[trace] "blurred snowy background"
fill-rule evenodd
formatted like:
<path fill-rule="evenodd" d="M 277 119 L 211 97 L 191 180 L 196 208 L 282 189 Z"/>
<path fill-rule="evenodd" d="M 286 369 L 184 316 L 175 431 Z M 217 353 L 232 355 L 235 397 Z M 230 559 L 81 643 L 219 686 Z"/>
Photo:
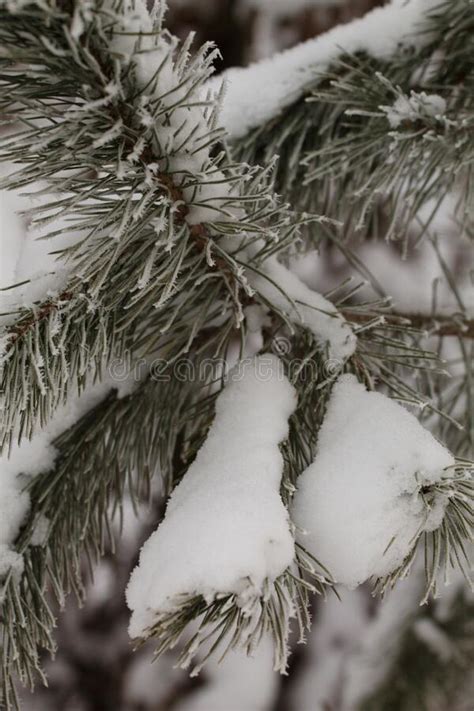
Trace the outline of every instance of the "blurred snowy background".
<path fill-rule="evenodd" d="M 314 629 L 307 645 L 295 645 L 289 677 L 281 677 L 272 671 L 271 646 L 263 644 L 253 660 L 232 652 L 221 665 L 210 665 L 198 679 L 191 679 L 182 671 L 174 669 L 172 654 L 151 665 L 153 647 L 146 645 L 134 653 L 127 634 L 128 615 L 123 592 L 141 546 L 155 526 L 163 503 L 158 491 L 153 505 L 136 516 L 131 507 L 124 509 L 123 521 L 117 521 L 118 540 L 116 553 L 106 556 L 94 573 L 94 581 L 89 584 L 87 604 L 80 610 L 71 596 L 59 621 L 57 636 L 60 651 L 54 661 L 45 660 L 49 689 L 38 687 L 33 695 L 23 694 L 25 711 L 350 711 L 386 673 L 392 645 L 396 645 L 406 625 L 418 614 L 416 588 L 422 585 L 416 572 L 383 603 L 372 598 L 368 589 L 341 592 L 341 602 L 334 596 L 314 604 Z M 217 69 L 246 64 L 292 46 L 362 14 L 382 2 L 375 0 L 169 0 L 168 27 L 182 38 L 195 29 L 198 44 L 211 39 L 220 48 L 223 58 Z M 456 226 L 450 215 L 450 205 L 446 205 L 441 218 L 433 225 L 438 247 L 426 239 L 404 260 L 397 245 L 380 241 L 352 247 L 372 274 L 372 284 L 381 283 L 401 310 L 430 311 L 435 293 L 441 309 L 456 310 L 455 296 L 444 275 L 440 255 L 464 297 L 474 301 L 468 252 L 452 239 Z M 325 292 L 346 278 L 348 269 L 345 257 L 334 250 L 322 255 L 311 253 L 295 260 L 293 267 L 310 286 Z M 448 653 L 436 635 L 433 619 L 442 619 L 450 599 L 442 598 L 428 617 L 421 616 L 413 627 L 415 635 L 442 654 Z M 14 219 L 14 210 L 21 206 L 2 193 L 2 221 L 20 231 L 26 229 L 26 223 Z M 454 581 L 448 597 L 454 598 L 463 583 Z M 430 704 L 429 711 L 446 711 L 435 699 Z M 452 708 L 466 711 L 452 699 Z M 453 349 L 453 361 L 459 356 Z"/>

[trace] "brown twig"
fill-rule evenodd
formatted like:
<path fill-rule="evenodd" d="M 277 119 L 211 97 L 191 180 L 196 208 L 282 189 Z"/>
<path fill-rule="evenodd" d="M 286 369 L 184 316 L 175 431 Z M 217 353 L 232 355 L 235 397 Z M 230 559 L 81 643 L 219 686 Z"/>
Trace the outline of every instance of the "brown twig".
<path fill-rule="evenodd" d="M 33 326 L 49 316 L 54 311 L 58 309 L 63 302 L 71 301 L 73 297 L 73 293 L 69 291 L 63 291 L 56 300 L 48 300 L 41 305 L 37 311 L 18 323 L 7 327 L 7 332 L 11 334 L 11 337 L 7 345 L 6 350 L 7 351 L 12 348 L 16 341 L 22 337 Z"/>

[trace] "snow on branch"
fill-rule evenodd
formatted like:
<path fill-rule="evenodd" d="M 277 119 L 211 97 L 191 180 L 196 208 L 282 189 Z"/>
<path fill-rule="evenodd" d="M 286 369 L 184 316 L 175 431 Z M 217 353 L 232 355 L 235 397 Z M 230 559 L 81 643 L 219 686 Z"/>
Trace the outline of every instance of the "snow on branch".
<path fill-rule="evenodd" d="M 300 477 L 292 511 L 294 520 L 301 530 L 300 542 L 327 567 L 338 582 L 353 588 L 370 578 L 383 579 L 411 562 L 416 543 L 421 534 L 438 531 L 450 539 L 451 535 L 446 529 L 447 523 L 452 521 L 453 510 L 448 512 L 451 501 L 455 511 L 457 496 L 467 507 L 466 519 L 460 529 L 468 539 L 472 521 L 472 481 L 468 472 L 456 477 L 454 457 L 403 407 L 380 393 L 369 392 L 351 375 L 343 375 L 335 384 L 318 438 L 316 459 Z M 441 560 L 441 541 L 435 541 L 435 569 Z"/>
<path fill-rule="evenodd" d="M 299 323 L 308 328 L 321 348 L 328 347 L 329 358 L 338 360 L 342 363 L 355 352 L 357 339 L 351 327 L 334 305 L 317 292 L 311 289 L 302 282 L 299 277 L 278 261 L 276 257 L 270 257 L 263 264 L 260 272 L 254 272 L 249 268 L 249 283 L 267 302 L 289 317 L 292 322 Z"/>
<path fill-rule="evenodd" d="M 288 419 L 296 405 L 296 394 L 283 372 L 283 364 L 274 355 L 265 355 L 248 362 L 243 361 L 231 374 L 229 382 L 217 400 L 215 420 L 195 460 L 171 496 L 164 520 L 142 548 L 139 565 L 132 574 L 127 593 L 127 602 L 132 611 L 130 634 L 132 638 L 148 637 L 166 615 L 180 608 L 186 596 L 200 596 L 208 602 L 227 594 L 234 594 L 245 616 L 251 617 L 259 606 L 258 602 L 265 591 L 294 561 L 295 551 L 288 515 L 279 493 L 283 467 L 283 459 L 278 445 L 288 434 Z"/>
<path fill-rule="evenodd" d="M 231 191 L 226 176 L 212 165 L 210 151 L 223 129 L 215 129 L 212 113 L 216 106 L 216 101 L 203 86 L 203 82 L 213 71 L 213 60 L 219 52 L 206 44 L 190 59 L 189 51 L 190 37 L 184 44 L 176 56 L 177 40 L 165 33 L 156 31 L 154 20 L 141 0 L 137 3 L 129 2 L 121 8 L 111 41 L 111 50 L 118 55 L 125 64 L 132 62 L 137 87 L 143 92 L 137 114 L 144 128 L 153 128 L 153 150 L 155 157 L 165 156 L 166 173 L 171 176 L 183 202 L 185 220 L 191 225 L 225 218 L 220 206 L 230 197 Z M 126 161 L 130 165 L 138 161 L 145 148 L 145 141 L 139 139 L 135 148 L 127 157 L 122 169 L 126 172 Z"/>
<path fill-rule="evenodd" d="M 318 74 L 323 74 L 338 57 L 363 51 L 378 59 L 388 59 L 401 49 L 421 45 L 425 40 L 421 31 L 428 12 L 438 4 L 436 0 L 392 0 L 388 5 L 373 10 L 362 18 L 335 28 L 327 33 L 247 68 L 232 68 L 223 74 L 226 90 L 220 120 L 232 139 L 242 138 L 252 129 L 259 127 L 276 116 L 285 108 L 300 99 L 308 88 L 315 84 Z M 211 80 L 211 86 L 215 88 L 222 84 L 222 76 Z"/>
<path fill-rule="evenodd" d="M 101 383 L 95 383 L 88 386 L 82 393 L 71 398 L 68 403 L 58 407 L 54 416 L 46 426 L 29 440 L 24 439 L 20 445 L 14 442 L 8 455 L 2 456 L 0 463 L 0 593 L 2 580 L 12 571 L 14 574 L 22 572 L 22 555 L 14 551 L 12 547 L 29 511 L 30 497 L 27 488 L 33 478 L 40 473 L 52 467 L 58 452 L 54 445 L 55 439 L 75 423 L 88 411 L 101 401 L 112 388 L 112 381 L 106 379 Z"/>

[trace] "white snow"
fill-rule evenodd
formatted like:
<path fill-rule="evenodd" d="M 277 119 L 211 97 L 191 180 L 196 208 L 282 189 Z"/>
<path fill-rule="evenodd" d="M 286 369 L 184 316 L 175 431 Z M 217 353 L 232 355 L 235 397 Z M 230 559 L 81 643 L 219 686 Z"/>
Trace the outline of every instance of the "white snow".
<path fill-rule="evenodd" d="M 304 284 L 299 277 L 279 262 L 276 257 L 270 257 L 263 264 L 258 273 L 249 268 L 247 272 L 249 284 L 271 304 L 286 314 L 291 321 L 299 322 L 308 328 L 314 335 L 318 343 L 322 347 L 328 345 L 328 353 L 330 358 L 340 361 L 341 365 L 348 357 L 352 355 L 356 347 L 357 340 L 349 324 L 339 313 L 335 306 L 321 295 Z"/>
<path fill-rule="evenodd" d="M 31 213 L 34 208 L 45 204 L 52 196 L 44 196 L 23 195 L 17 190 L 2 190 L 0 193 L 0 322 L 12 321 L 13 316 L 1 316 L 15 311 L 19 306 L 29 307 L 37 300 L 44 299 L 46 294 L 55 292 L 61 287 L 68 269 L 64 262 L 58 262 L 57 255 L 51 252 L 71 246 L 78 238 L 78 233 L 70 229 L 64 219 L 58 218 L 46 226 L 34 228 L 31 223 Z M 48 232 L 66 228 L 66 232 L 49 240 L 43 239 Z M 0 169 L 0 174 L 4 176 L 11 172 L 11 167 L 4 165 Z M 44 184 L 37 184 L 34 190 L 44 189 Z"/>
<path fill-rule="evenodd" d="M 6 544 L 0 544 L 0 604 L 2 603 L 2 599 L 4 587 L 2 584 L 2 580 L 10 573 L 17 579 L 20 577 L 24 569 L 23 558 Z"/>
<path fill-rule="evenodd" d="M 51 468 L 57 455 L 57 451 L 52 443 L 59 435 L 73 425 L 90 409 L 100 402 L 113 386 L 113 381 L 106 379 L 103 383 L 90 385 L 79 395 L 72 396 L 68 403 L 59 407 L 46 427 L 35 434 L 31 440 L 23 439 L 20 445 L 14 443 L 9 454 L 5 453 L 0 458 L 0 579 L 2 571 L 16 554 L 10 549 L 30 508 L 30 499 L 25 487 L 34 476 Z M 46 522 L 40 519 L 39 528 L 34 532 L 33 545 L 43 544 Z"/>
<path fill-rule="evenodd" d="M 249 595 L 259 596 L 266 580 L 274 580 L 290 565 L 294 557 L 294 543 L 290 530 L 288 515 L 279 493 L 283 461 L 278 445 L 287 435 L 289 418 L 296 405 L 295 391 L 284 375 L 281 362 L 274 356 L 268 354 L 238 365 L 216 403 L 216 415 L 206 440 L 183 479 L 171 495 L 163 521 L 142 548 L 139 564 L 132 574 L 127 593 L 127 601 L 132 613 L 129 631 L 132 638 L 143 636 L 153 623 L 156 615 L 180 605 L 176 598 L 181 594 L 200 594 L 211 601 L 217 594 L 232 592 L 247 600 Z"/>
<path fill-rule="evenodd" d="M 425 530 L 433 530 L 440 525 L 446 502 L 444 498 L 438 497 L 431 511 L 427 511 L 419 494 L 422 486 L 441 480 L 444 469 L 454 464 L 454 458 L 418 421 L 415 417 L 400 405 L 379 393 L 369 392 L 351 375 L 343 375 L 335 384 L 319 435 L 317 453 L 314 461 L 300 477 L 293 507 L 293 520 L 306 534 L 301 534 L 300 541 L 318 560 L 328 568 L 337 581 L 353 588 L 369 578 L 385 576 L 396 569 L 409 553 L 418 532 Z"/>
<path fill-rule="evenodd" d="M 117 18 L 116 30 L 111 42 L 111 48 L 124 62 L 133 62 L 137 85 L 144 90 L 139 111 L 142 118 L 142 125 L 146 127 L 153 125 L 155 155 L 165 159 L 163 168 L 182 189 L 183 197 L 189 209 L 185 219 L 190 225 L 226 219 L 220 209 L 220 205 L 228 197 L 230 190 L 223 174 L 212 168 L 207 135 L 212 127 L 204 102 L 208 99 L 206 90 L 201 83 L 194 84 L 199 77 L 204 81 L 212 70 L 198 63 L 191 72 L 172 58 L 177 43 L 161 32 L 153 35 L 153 21 L 144 2 L 127 0 Z M 153 117 L 148 108 L 158 100 L 159 113 Z M 127 159 L 133 162 L 137 150 Z M 213 174 L 206 178 L 206 172 L 210 168 Z"/>
<path fill-rule="evenodd" d="M 446 110 L 446 100 L 437 94 L 427 94 L 424 92 L 419 92 L 411 91 L 409 96 L 401 93 L 391 106 L 382 106 L 381 108 L 386 115 L 389 123 L 392 128 L 398 128 L 405 120 L 414 121 L 420 118 L 427 117 L 434 118 L 440 120 L 443 118 Z"/>
<path fill-rule="evenodd" d="M 337 27 L 330 31 L 271 58 L 245 68 L 233 68 L 208 83 L 215 90 L 225 81 L 227 86 L 220 121 L 232 139 L 236 139 L 245 135 L 252 129 L 260 126 L 277 115 L 285 108 L 299 99 L 309 85 L 314 85 L 317 75 L 325 71 L 342 54 L 363 51 L 378 59 L 387 59 L 402 47 L 417 46 L 426 41 L 426 35 L 416 34 L 422 28 L 427 12 L 437 4 L 437 0 L 393 0 L 388 5 L 372 10 L 362 18 Z"/>
<path fill-rule="evenodd" d="M 110 48 L 121 60 L 129 61 L 139 47 L 149 49 L 152 45 L 154 38 L 146 35 L 139 37 L 139 33 L 151 33 L 153 29 L 152 19 L 143 0 L 125 0 L 119 4 L 112 0 L 105 0 L 102 4 L 102 11 L 106 12 L 114 20 L 113 34 L 109 44 Z"/>

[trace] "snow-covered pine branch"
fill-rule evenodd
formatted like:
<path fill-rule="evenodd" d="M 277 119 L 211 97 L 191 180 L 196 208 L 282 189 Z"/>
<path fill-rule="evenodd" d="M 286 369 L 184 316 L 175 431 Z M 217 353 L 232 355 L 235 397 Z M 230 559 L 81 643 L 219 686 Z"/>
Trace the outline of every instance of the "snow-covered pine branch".
<path fill-rule="evenodd" d="M 16 118 L 0 141 L 0 158 L 10 165 L 4 188 L 38 192 L 38 208 L 31 213 L 31 227 L 44 237 L 45 251 L 8 249 L 8 275 L 29 283 L 9 284 L 2 353 L 3 441 L 7 458 L 3 483 L 0 479 L 1 670 L 0 704 L 14 704 L 13 671 L 27 684 L 41 668 L 39 649 L 54 650 L 54 617 L 45 592 L 49 584 L 60 604 L 71 588 L 82 594 L 81 554 L 96 560 L 111 534 L 111 519 L 125 496 L 150 498 L 151 478 L 159 470 L 167 494 L 174 489 L 164 519 L 146 545 L 128 590 L 133 637 L 157 636 L 158 654 L 189 632 L 180 661 L 186 665 L 198 650 L 198 666 L 206 660 L 210 640 L 238 642 L 250 652 L 265 632 L 274 636 L 276 667 L 286 669 L 289 617 L 297 616 L 302 636 L 309 623 L 309 592 L 322 592 L 332 580 L 317 565 L 320 558 L 348 585 L 372 576 L 383 577 L 382 586 L 395 581 L 407 565 L 418 533 L 432 542 L 428 590 L 433 590 L 440 559 L 459 564 L 472 522 L 472 488 L 463 468 L 403 409 L 355 382 L 382 383 L 392 394 L 420 405 L 433 406 L 418 382 L 440 375 L 436 356 L 423 349 L 409 325 L 382 319 L 387 302 L 353 303 L 357 288 L 332 290 L 331 301 L 306 287 L 284 264 L 302 232 L 317 241 L 326 239 L 336 220 L 304 213 L 312 199 L 334 200 L 343 213 L 355 194 L 348 175 L 371 207 L 375 181 L 394 179 L 393 165 L 380 167 L 388 136 L 402 156 L 399 168 L 412 169 L 415 148 L 440 159 L 430 196 L 470 165 L 471 95 L 459 79 L 453 58 L 469 62 L 471 17 L 463 0 L 442 5 L 434 15 L 428 0 L 395 1 L 363 20 L 290 54 L 244 72 L 265 83 L 277 71 L 281 76 L 252 131 L 229 149 L 219 116 L 223 95 L 209 90 L 215 50 L 207 45 L 191 54 L 191 38 L 181 44 L 163 28 L 163 1 L 149 14 L 144 0 L 95 0 L 89 3 L 15 2 L 0 0 L 0 110 Z M 212 376 L 183 383 L 172 368 L 183 356 L 192 368 L 208 357 L 229 364 L 248 352 L 267 352 L 282 333 L 288 348 L 281 357 L 263 356 L 245 365 L 243 381 L 233 379 L 220 394 Z M 427 88 L 410 94 L 413 56 L 431 67 L 433 34 L 406 33 L 416 18 L 440 36 L 447 25 L 441 96 Z M 150 376 L 124 398 L 111 394 L 105 371 L 119 357 L 146 370 L 155 355 L 166 364 L 164 385 Z M 323 146 L 323 191 L 313 189 L 320 170 L 320 136 L 313 126 L 340 127 L 343 118 L 357 129 L 346 142 Z M 348 528 L 354 544 L 358 534 L 368 544 L 357 568 L 337 565 Z M 346 385 L 351 395 L 341 409 L 354 414 L 343 433 L 333 433 L 332 414 Z M 288 509 L 297 479 L 304 469 L 293 510 L 310 533 L 295 544 Z M 359 452 L 366 432 L 377 433 L 369 414 L 379 417 L 384 450 Z M 306 510 L 315 489 L 333 502 L 317 520 L 328 529 L 312 536 L 312 514 L 323 510 L 320 497 Z M 276 183 L 304 214 L 296 214 L 274 194 L 276 148 L 282 153 Z M 320 58 L 327 82 L 317 81 L 305 102 L 306 82 Z M 351 519 L 341 513 L 340 482 L 353 492 Z M 368 137 L 370 158 L 363 170 L 350 157 Z M 320 459 L 337 470 L 329 483 L 319 472 Z M 363 531 L 358 530 L 358 507 L 370 503 Z M 415 170 L 412 217 L 416 212 L 420 175 Z M 384 514 L 391 528 L 372 540 Z M 250 156 L 252 164 L 235 162 L 230 153 Z M 403 434 L 403 446 L 394 451 L 393 433 Z M 356 479 L 369 485 L 366 498 L 355 485 Z M 348 372 L 330 394 L 336 372 Z M 472 183 L 460 183 L 467 204 Z M 342 56 L 349 73 L 332 66 Z M 372 62 L 389 73 L 374 76 Z M 413 142 L 411 122 L 422 125 Z M 41 256 L 25 267 L 26 253 Z M 269 372 L 258 372 L 268 359 Z"/>
<path fill-rule="evenodd" d="M 46 253 L 30 268 L 55 271 L 52 293 L 11 289 L 8 308 L 18 307 L 18 318 L 8 317 L 3 339 L 2 388 L 3 405 L 2 442 L 22 441 L 18 452 L 26 453 L 41 427 L 53 419 L 67 398 L 69 412 L 77 412 L 76 393 L 98 378 L 116 357 L 165 352 L 170 361 L 189 350 L 197 336 L 219 344 L 217 354 L 226 353 L 234 328 L 245 317 L 241 298 L 253 298 L 243 266 L 232 258 L 232 238 L 237 235 L 236 250 L 249 256 L 252 240 L 259 239 L 258 265 L 291 243 L 298 232 L 298 220 L 271 194 L 271 171 L 228 163 L 225 154 L 214 151 L 223 134 L 215 128 L 218 103 L 202 89 L 211 69 L 213 54 L 205 47 L 191 58 L 188 43 L 181 47 L 161 29 L 161 17 L 150 18 L 142 3 L 99 2 L 96 6 L 0 5 L 3 80 L 0 106 L 8 113 L 13 104 L 18 121 L 1 143 L 1 157 L 15 166 L 2 183 L 8 190 L 30 187 L 42 195 L 30 225 L 41 229 Z M 54 648 L 50 632 L 53 620 L 47 601 L 36 591 L 35 568 L 50 576 L 60 600 L 70 584 L 80 590 L 79 554 L 81 547 L 98 556 L 109 521 L 108 502 L 116 502 L 136 462 L 143 466 L 139 480 L 151 469 L 143 449 L 149 429 L 143 429 L 144 443 L 131 438 L 134 448 L 128 459 L 105 466 L 108 455 L 123 458 L 121 443 L 111 440 L 111 429 L 127 411 L 137 416 L 135 397 L 121 405 L 106 400 L 87 414 L 100 417 L 96 424 L 89 416 L 62 435 L 58 461 L 36 461 L 31 512 L 22 486 L 29 469 L 16 456 L 7 463 L 20 510 L 5 535 L 5 545 L 22 548 L 27 564 L 21 580 L 22 615 L 34 612 L 28 637 L 13 625 L 5 631 L 4 652 L 24 681 L 39 667 L 37 647 Z M 321 347 L 333 336 L 325 324 L 344 323 L 327 300 L 313 298 L 331 315 L 305 319 Z M 43 552 L 29 550 L 31 524 L 42 510 L 54 514 Z M 18 605 L 17 587 L 11 575 L 10 547 L 3 577 L 5 588 L 4 612 L 8 621 Z M 87 488 L 68 482 L 68 476 L 81 477 L 81 467 L 88 469 L 85 484 L 96 465 L 103 468 L 92 507 Z M 299 326 L 302 322 L 292 299 L 311 294 L 302 288 L 290 294 L 283 310 Z M 282 299 L 262 298 L 278 324 Z M 171 459 L 175 440 L 171 432 L 159 456 Z M 85 436 L 91 449 L 78 458 L 72 455 Z M 49 449 L 58 429 L 38 433 Z M 18 253 L 12 255 L 12 281 L 19 273 Z M 3 678 L 6 703 L 10 704 L 11 680 Z M 218 318 L 220 334 L 207 327 Z M 356 346 L 348 325 L 343 334 Z M 85 521 L 94 522 L 90 532 L 84 532 Z M 20 276 L 28 281 L 35 273 L 26 271 Z M 70 552 L 65 563 L 64 546 L 67 539 Z M 10 496 L 12 487 L 4 487 L 2 494 Z M 28 65 L 28 75 L 18 69 Z"/>
<path fill-rule="evenodd" d="M 183 664 L 188 665 L 199 647 L 214 636 L 223 643 L 219 647 L 221 654 L 228 643 L 220 632 L 222 616 L 230 619 L 225 637 L 252 649 L 263 632 L 271 632 L 277 644 L 275 663 L 280 670 L 285 670 L 288 617 L 293 616 L 293 602 L 281 600 L 281 588 L 276 589 L 277 580 L 294 564 L 295 550 L 288 514 L 279 494 L 284 463 L 279 444 L 288 436 L 288 420 L 296 406 L 296 392 L 284 374 L 283 365 L 275 355 L 266 354 L 249 361 L 243 361 L 230 373 L 229 381 L 217 399 L 215 418 L 204 443 L 184 477 L 170 497 L 163 521 L 144 545 L 138 566 L 133 573 L 127 591 L 127 602 L 132 611 L 130 634 L 134 639 L 156 636 L 160 651 L 175 643 L 183 631 L 185 623 L 196 619 L 199 627 L 183 656 Z M 286 605 L 285 622 L 279 632 L 272 622 L 272 612 L 281 604 Z M 217 602 L 222 608 L 218 619 L 209 612 Z"/>
<path fill-rule="evenodd" d="M 30 500 L 28 489 L 34 477 L 39 473 L 53 467 L 57 452 L 54 446 L 54 441 L 90 410 L 95 407 L 116 384 L 107 380 L 100 384 L 96 384 L 74 398 L 69 403 L 58 408 L 54 417 L 45 428 L 35 434 L 31 440 L 23 441 L 21 445 L 14 444 L 8 453 L 0 459 L 0 602 L 3 583 L 10 573 L 17 575 L 23 571 L 22 552 L 16 552 L 13 546 L 29 512 Z"/>
<path fill-rule="evenodd" d="M 245 68 L 233 68 L 226 71 L 222 77 L 216 77 L 211 80 L 211 85 L 217 88 L 224 83 L 225 91 L 220 119 L 231 140 L 241 139 L 255 129 L 259 129 L 282 113 L 286 108 L 308 94 L 311 89 L 342 56 L 364 52 L 377 59 L 388 60 L 403 49 L 418 46 L 426 41 L 422 33 L 426 22 L 427 13 L 437 5 L 436 0 L 392 0 L 386 6 L 372 10 L 363 17 L 348 24 L 341 25 L 322 35 L 281 53 Z M 252 86 L 252 93 L 247 89 Z"/>
<path fill-rule="evenodd" d="M 45 180 L 54 198 L 39 206 L 35 222 L 47 225 L 52 215 L 67 217 L 69 226 L 80 235 L 71 247 L 53 242 L 66 230 L 62 224 L 47 237 L 60 248 L 62 277 L 56 280 L 55 291 L 30 308 L 20 308 L 18 317 L 6 327 L 2 341 L 6 353 L 2 370 L 7 418 L 4 435 L 8 440 L 20 420 L 19 431 L 32 434 L 37 423 L 36 397 L 42 402 L 43 420 L 52 414 L 74 380 L 81 382 L 88 371 L 93 372 L 124 350 L 138 355 L 161 348 L 156 333 L 174 344 L 174 355 L 189 349 L 198 331 L 221 312 L 238 326 L 243 318 L 242 300 L 252 296 L 244 263 L 239 265 L 231 255 L 235 249 L 242 259 L 241 244 L 261 240 L 257 262 L 263 264 L 267 251 L 281 252 L 298 236 L 299 220 L 272 193 L 272 172 L 229 162 L 224 152 L 217 152 L 223 131 L 216 127 L 220 100 L 205 89 L 215 53 L 207 46 L 190 57 L 188 40 L 182 47 L 161 28 L 160 17 L 152 19 L 143 4 L 106 2 L 85 13 L 79 8 L 72 18 L 57 8 L 50 17 L 38 5 L 24 5 L 13 14 L 5 4 L 2 10 L 2 39 L 9 62 L 1 104 L 7 112 L 13 102 L 20 122 L 17 131 L 3 139 L 0 156 L 21 165 L 3 181 L 9 190 Z M 52 98 L 59 92 L 63 75 L 70 80 L 66 104 L 44 100 L 49 90 Z M 31 64 L 36 88 L 11 63 Z M 12 390 L 12 373 L 19 366 L 22 372 L 19 387 Z M 39 378 L 47 362 L 54 388 Z M 37 52 L 45 52 L 45 66 L 32 64 Z M 319 340 L 331 339 L 331 328 L 324 327 Z M 54 52 L 50 41 L 45 47 L 42 39 L 50 32 L 54 37 Z M 38 110 L 46 125 L 37 125 Z M 121 282 L 118 294 L 109 285 Z M 134 112 L 124 109 L 128 101 Z M 91 182 L 90 170 L 98 176 Z M 273 308 L 278 315 L 280 300 Z M 334 322 L 332 313 L 325 324 Z"/>
<path fill-rule="evenodd" d="M 223 79 L 211 79 L 211 86 L 227 85 L 221 121 L 230 134 L 235 155 L 251 162 L 264 164 L 276 154 L 280 156 L 276 187 L 294 206 L 343 221 L 345 238 L 367 236 L 375 221 L 386 220 L 385 239 L 405 238 L 409 224 L 418 217 L 422 234 L 426 230 L 434 215 L 419 215 L 421 208 L 432 203 L 432 213 L 450 192 L 455 191 L 457 204 L 456 216 L 467 235 L 472 228 L 472 158 L 474 151 L 472 85 L 473 20 L 470 3 L 466 0 L 439 3 L 435 0 L 394 0 L 361 18 L 250 67 L 227 70 Z M 394 127 L 389 119 L 404 97 L 405 106 L 412 96 L 430 96 L 442 114 L 418 110 Z M 252 85 L 260 99 L 257 103 L 245 87 Z"/>
<path fill-rule="evenodd" d="M 446 568 L 446 573 L 466 555 L 462 542 L 457 541 L 456 530 L 465 530 L 469 539 L 473 516 L 459 502 L 466 502 L 471 508 L 474 495 L 472 471 L 456 470 L 456 459 L 405 408 L 380 393 L 370 392 L 351 375 L 343 375 L 334 385 L 323 423 L 319 432 L 316 459 L 300 477 L 291 514 L 300 531 L 300 542 L 328 568 L 336 581 L 353 588 L 369 579 L 394 581 L 401 575 L 406 575 L 413 561 L 419 539 L 427 535 L 425 549 L 428 592 L 435 588 L 439 569 Z M 469 576 L 469 562 L 467 558 L 463 564 Z"/>

